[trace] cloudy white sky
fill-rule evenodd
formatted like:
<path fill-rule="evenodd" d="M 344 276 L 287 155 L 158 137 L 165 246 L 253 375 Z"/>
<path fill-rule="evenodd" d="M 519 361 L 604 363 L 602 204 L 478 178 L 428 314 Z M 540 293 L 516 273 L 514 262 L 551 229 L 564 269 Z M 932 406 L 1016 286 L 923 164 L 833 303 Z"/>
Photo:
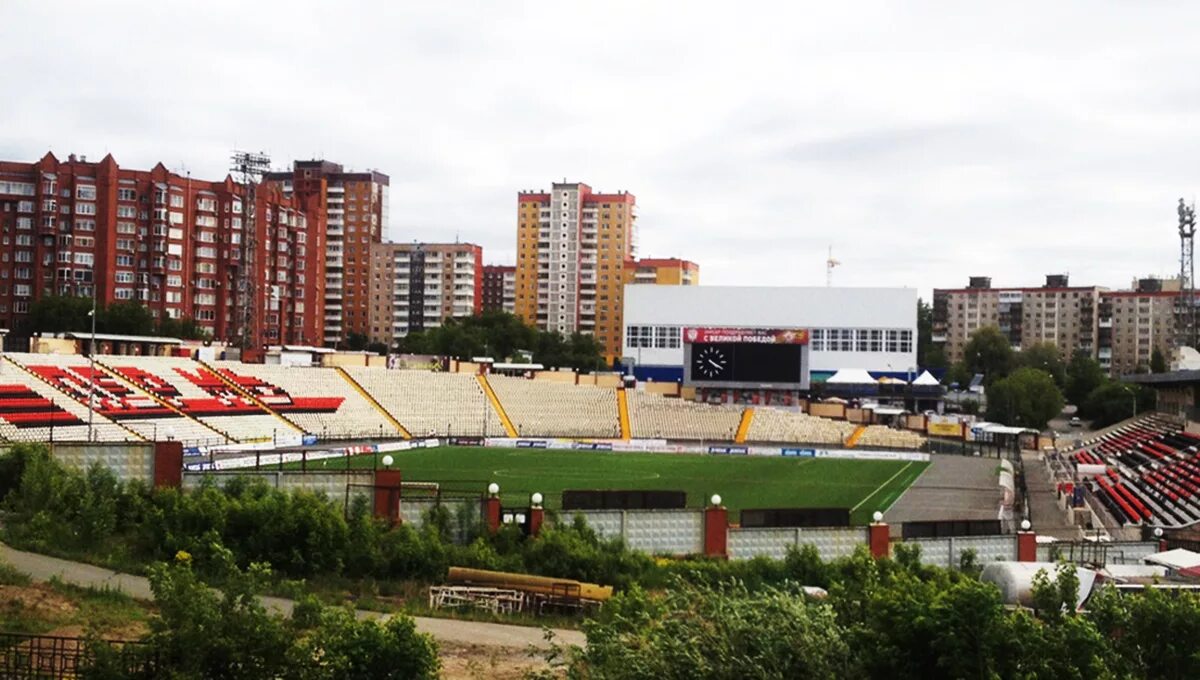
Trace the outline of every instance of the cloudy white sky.
<path fill-rule="evenodd" d="M 513 261 L 516 192 L 566 178 L 638 195 L 640 255 L 687 257 L 701 263 L 704 284 L 823 284 L 827 246 L 843 263 L 834 276 L 837 285 L 959 286 L 972 274 L 990 274 L 997 284 L 1037 284 L 1046 272 L 1068 272 L 1074 282 L 1122 287 L 1135 275 L 1177 271 L 1176 200 L 1200 190 L 1200 41 L 1194 39 L 1200 5 L 1182 2 L 976 3 L 524 2 L 113 2 L 2 0 L 0 9 L 0 159 L 33 160 L 45 153 L 112 154 L 122 166 L 147 167 L 158 161 L 206 177 L 223 177 L 230 148 L 265 149 L 281 167 L 296 158 L 325 157 L 356 169 L 377 168 L 391 175 L 390 236 L 393 240 L 468 240 L 483 244 L 488 261 Z"/>

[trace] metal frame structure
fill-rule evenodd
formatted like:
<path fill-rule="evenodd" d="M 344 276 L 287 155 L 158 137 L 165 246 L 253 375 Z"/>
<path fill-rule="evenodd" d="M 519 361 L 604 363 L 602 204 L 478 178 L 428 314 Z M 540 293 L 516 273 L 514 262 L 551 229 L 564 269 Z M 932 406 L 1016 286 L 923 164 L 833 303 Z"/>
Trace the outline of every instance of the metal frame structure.
<path fill-rule="evenodd" d="M 254 311 L 256 256 L 256 224 L 255 194 L 257 186 L 270 168 L 270 157 L 264 152 L 250 152 L 234 150 L 231 155 L 230 171 L 238 176 L 243 189 L 242 204 L 242 235 L 236 298 L 237 316 L 240 320 L 239 329 L 242 350 L 250 349 L 254 335 L 255 315 Z"/>
<path fill-rule="evenodd" d="M 1197 343 L 1196 330 L 1195 280 L 1194 261 L 1194 237 L 1196 232 L 1195 211 L 1194 205 L 1189 205 L 1180 197 L 1177 210 L 1178 216 L 1178 232 L 1180 239 L 1180 292 L 1176 306 L 1176 347 L 1186 346 L 1195 347 Z"/>

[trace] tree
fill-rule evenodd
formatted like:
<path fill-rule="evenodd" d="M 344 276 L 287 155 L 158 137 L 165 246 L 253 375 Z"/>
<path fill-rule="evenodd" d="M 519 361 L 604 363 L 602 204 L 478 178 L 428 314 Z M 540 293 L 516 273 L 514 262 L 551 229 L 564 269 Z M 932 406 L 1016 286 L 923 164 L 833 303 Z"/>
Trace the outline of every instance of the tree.
<path fill-rule="evenodd" d="M 116 302 L 103 308 L 98 312 L 97 330 L 106 333 L 124 335 L 148 336 L 153 334 L 155 326 L 154 318 L 149 309 L 137 302 L 132 300 Z"/>
<path fill-rule="evenodd" d="M 651 596 L 637 588 L 612 600 L 600 612 L 596 622 L 585 627 L 589 641 L 574 660 L 570 677 L 607 678 L 832 678 L 853 677 L 854 655 L 830 605 L 811 603 L 794 591 L 770 588 L 751 593 L 741 584 L 726 584 L 710 589 L 678 581 L 663 596 Z"/>
<path fill-rule="evenodd" d="M 1150 371 L 1153 373 L 1162 373 L 1167 371 L 1168 369 L 1167 363 L 1164 355 L 1160 348 L 1155 347 L 1152 352 L 1150 364 Z"/>
<path fill-rule="evenodd" d="M 47 295 L 34 301 L 30 306 L 25 330 L 29 333 L 51 333 L 84 332 L 90 329 L 90 313 L 93 305 L 91 297 Z"/>
<path fill-rule="evenodd" d="M 1069 403 L 1080 407 L 1090 394 L 1107 380 L 1107 376 L 1099 363 L 1083 350 L 1077 350 L 1072 356 L 1066 370 L 1066 390 L 1065 395 Z"/>
<path fill-rule="evenodd" d="M 984 374 L 985 384 L 989 384 L 1006 376 L 1011 371 L 1013 362 L 1013 351 L 1009 339 L 995 326 L 986 326 L 974 332 L 964 348 L 964 362 L 970 372 Z"/>
<path fill-rule="evenodd" d="M 158 322 L 157 335 L 165 337 L 171 337 L 189 340 L 200 340 L 207 339 L 209 335 L 199 324 L 196 320 L 190 317 L 183 317 L 179 319 L 164 317 Z"/>
<path fill-rule="evenodd" d="M 367 347 L 369 341 L 367 336 L 364 334 L 351 332 L 347 338 L 347 346 L 350 351 L 364 351 Z"/>
<path fill-rule="evenodd" d="M 960 361 L 950 366 L 944 378 L 943 382 L 947 384 L 957 384 L 960 389 L 966 389 L 969 385 L 973 376 L 971 372 L 967 367 L 965 363 Z"/>
<path fill-rule="evenodd" d="M 918 298 L 917 305 L 917 360 L 921 367 L 938 369 L 947 368 L 947 360 L 943 346 L 934 345 L 932 341 L 933 317 L 933 311 L 931 306 L 920 298 Z"/>
<path fill-rule="evenodd" d="M 1055 344 L 1050 342 L 1043 342 L 1034 344 L 1016 354 L 1016 366 L 1035 368 L 1048 372 L 1054 379 L 1060 390 L 1066 389 L 1066 369 L 1063 363 L 1060 352 Z"/>
<path fill-rule="evenodd" d="M 1050 374 L 1039 369 L 1022 368 L 995 382 L 987 388 L 987 419 L 1009 425 L 1042 430 L 1048 421 L 1060 414 L 1064 404 L 1062 395 Z"/>
<path fill-rule="evenodd" d="M 1092 391 L 1081 405 L 1079 411 L 1081 416 L 1091 420 L 1093 429 L 1103 428 L 1134 416 L 1135 412 L 1140 413 L 1154 408 L 1156 396 L 1153 390 L 1145 387 L 1110 381 L 1106 382 Z"/>
<path fill-rule="evenodd" d="M 255 594 L 271 574 L 265 565 L 253 564 L 245 572 L 236 567 L 231 553 L 218 548 L 217 552 L 225 568 L 220 592 L 213 591 L 192 571 L 190 554 L 179 553 L 173 563 L 152 565 L 150 579 L 158 614 L 150 622 L 151 631 L 143 646 L 122 652 L 126 661 L 130 652 L 153 660 L 153 677 L 168 677 L 182 680 L 220 678 L 320 680 L 342 678 L 434 679 L 440 667 L 433 639 L 416 632 L 412 618 L 396 613 L 385 623 L 356 620 L 350 611 L 324 608 L 311 596 L 298 603 L 291 621 L 267 611 Z M 83 678 L 132 677 L 126 673 L 116 673 L 117 654 L 105 645 L 96 645 L 94 666 L 83 670 Z"/>

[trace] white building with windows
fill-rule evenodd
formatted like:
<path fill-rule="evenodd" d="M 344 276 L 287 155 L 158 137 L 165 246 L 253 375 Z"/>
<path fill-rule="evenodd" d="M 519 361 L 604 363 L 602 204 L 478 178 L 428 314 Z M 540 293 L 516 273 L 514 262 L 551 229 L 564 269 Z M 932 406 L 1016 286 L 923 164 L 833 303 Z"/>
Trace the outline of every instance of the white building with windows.
<path fill-rule="evenodd" d="M 624 292 L 624 313 L 623 362 L 634 366 L 634 373 L 640 380 L 671 381 L 682 380 L 684 356 L 682 329 L 686 327 L 809 329 L 810 333 L 810 372 L 815 382 L 843 368 L 864 369 L 876 375 L 904 376 L 917 368 L 917 290 L 912 288 L 762 287 L 718 286 L 664 286 L 626 285 Z"/>

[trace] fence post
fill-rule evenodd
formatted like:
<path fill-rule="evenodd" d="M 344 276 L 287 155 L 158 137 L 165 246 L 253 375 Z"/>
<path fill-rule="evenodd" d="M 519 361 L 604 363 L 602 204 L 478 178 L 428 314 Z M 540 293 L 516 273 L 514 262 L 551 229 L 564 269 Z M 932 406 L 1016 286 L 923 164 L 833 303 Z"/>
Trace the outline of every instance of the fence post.
<path fill-rule="evenodd" d="M 401 470 L 381 469 L 374 472 L 374 484 L 373 513 L 375 517 L 385 518 L 393 525 L 399 523 L 399 506 L 401 498 Z"/>
<path fill-rule="evenodd" d="M 181 441 L 166 441 L 153 443 L 153 483 L 155 488 L 171 487 L 176 488 L 181 488 L 182 482 L 183 458 L 183 449 Z"/>
<path fill-rule="evenodd" d="M 703 526 L 703 541 L 704 556 L 724 559 L 728 559 L 728 511 L 721 503 L 721 495 L 714 494 L 711 498 L 711 504 L 704 509 Z"/>
<path fill-rule="evenodd" d="M 494 482 L 489 484 L 487 489 L 488 493 L 483 502 L 483 511 L 485 524 L 489 533 L 494 533 L 499 530 L 501 523 L 501 502 L 499 496 L 500 489 L 499 485 Z"/>
<path fill-rule="evenodd" d="M 868 527 L 868 543 L 871 556 L 877 559 L 888 557 L 890 553 L 890 530 L 888 525 L 882 521 L 883 517 L 882 512 L 876 511 L 873 516 L 873 521 Z"/>
<path fill-rule="evenodd" d="M 1037 551 L 1036 532 L 1031 530 L 1031 523 L 1027 520 L 1023 520 L 1021 526 L 1021 531 L 1018 532 L 1016 537 L 1017 543 L 1017 561 L 1022 562 L 1037 562 Z"/>
<path fill-rule="evenodd" d="M 541 528 L 544 522 L 544 509 L 542 505 L 543 497 L 541 493 L 536 492 L 531 495 L 531 503 L 528 512 L 528 534 L 534 537 L 538 536 Z"/>

